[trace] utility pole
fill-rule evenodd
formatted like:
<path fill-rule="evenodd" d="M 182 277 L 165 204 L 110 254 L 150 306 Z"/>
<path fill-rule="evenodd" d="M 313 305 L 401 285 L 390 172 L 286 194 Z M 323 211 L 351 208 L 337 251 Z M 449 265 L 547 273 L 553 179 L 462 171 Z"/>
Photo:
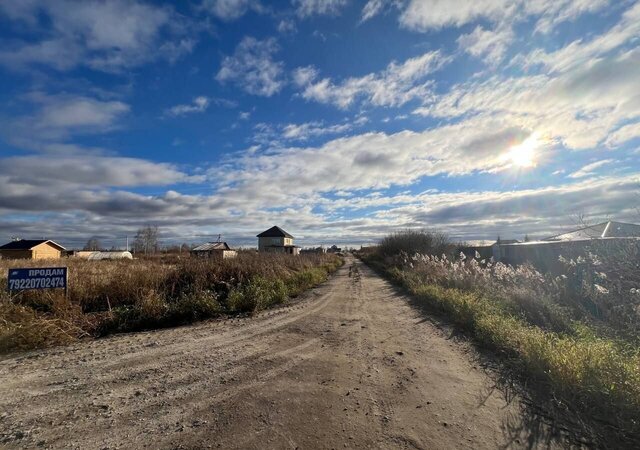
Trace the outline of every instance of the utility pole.
<path fill-rule="evenodd" d="M 128 235 L 126 235 L 126 251 L 129 251 L 129 244 Z"/>

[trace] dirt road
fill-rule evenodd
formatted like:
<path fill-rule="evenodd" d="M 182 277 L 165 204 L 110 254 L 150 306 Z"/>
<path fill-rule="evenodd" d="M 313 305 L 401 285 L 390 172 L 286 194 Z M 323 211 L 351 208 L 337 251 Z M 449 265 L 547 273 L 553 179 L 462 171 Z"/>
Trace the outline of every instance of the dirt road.
<path fill-rule="evenodd" d="M 288 307 L 263 313 L 255 318 L 213 322 L 188 327 L 118 336 L 0 360 L 0 447 L 15 448 L 258 448 L 382 448 L 469 449 L 547 446 L 514 397 L 508 403 L 466 346 L 453 340 L 384 281 L 360 263 L 351 259 L 332 279 Z"/>

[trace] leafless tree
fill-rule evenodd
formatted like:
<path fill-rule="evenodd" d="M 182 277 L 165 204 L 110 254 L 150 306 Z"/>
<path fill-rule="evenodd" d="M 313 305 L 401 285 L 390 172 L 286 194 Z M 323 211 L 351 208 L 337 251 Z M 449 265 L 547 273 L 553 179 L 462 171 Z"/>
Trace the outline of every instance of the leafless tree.
<path fill-rule="evenodd" d="M 147 225 L 147 226 L 140 228 L 137 232 L 133 245 L 134 252 L 147 254 L 156 253 L 159 247 L 159 234 L 158 227 L 156 226 Z"/>
<path fill-rule="evenodd" d="M 97 237 L 93 237 L 88 240 L 83 249 L 83 250 L 88 251 L 97 251 L 101 250 L 102 246 L 100 242 Z"/>

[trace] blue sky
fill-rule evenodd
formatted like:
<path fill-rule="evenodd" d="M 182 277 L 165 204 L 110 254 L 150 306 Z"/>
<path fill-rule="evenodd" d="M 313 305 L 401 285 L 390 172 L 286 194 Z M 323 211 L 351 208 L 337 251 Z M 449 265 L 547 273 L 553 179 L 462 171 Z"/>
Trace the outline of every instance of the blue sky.
<path fill-rule="evenodd" d="M 205 241 L 219 233 L 234 244 L 250 244 L 257 233 L 276 223 L 299 238 L 301 244 L 372 242 L 389 231 L 405 228 L 435 228 L 465 240 L 548 235 L 573 227 L 581 214 L 588 222 L 607 219 L 640 222 L 640 2 L 628 0 L 298 0 L 271 2 L 255 0 L 196 0 L 172 3 L 143 1 L 0 0 L 0 237 L 48 237 L 70 247 L 81 246 L 91 236 L 99 236 L 105 245 L 120 245 L 144 224 L 158 225 L 166 243 Z"/>

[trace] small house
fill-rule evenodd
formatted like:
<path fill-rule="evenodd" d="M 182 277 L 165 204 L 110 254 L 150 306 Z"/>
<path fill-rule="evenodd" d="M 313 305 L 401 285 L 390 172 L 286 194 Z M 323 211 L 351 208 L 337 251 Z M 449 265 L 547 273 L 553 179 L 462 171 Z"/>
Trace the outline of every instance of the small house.
<path fill-rule="evenodd" d="M 237 256 L 237 252 L 230 247 L 226 242 L 211 242 L 200 245 L 191 250 L 191 255 L 195 257 L 205 258 L 209 258 L 221 260 L 225 259 L 234 258 Z"/>
<path fill-rule="evenodd" d="M 282 253 L 295 255 L 299 255 L 301 249 L 293 243 L 294 237 L 282 229 L 277 226 L 273 226 L 273 227 L 257 235 L 258 239 L 258 248 L 259 252 L 278 253 Z"/>
<path fill-rule="evenodd" d="M 3 259 L 59 259 L 66 250 L 64 247 L 50 240 L 45 239 L 33 240 L 19 239 L 6 244 L 0 247 L 0 257 Z"/>

